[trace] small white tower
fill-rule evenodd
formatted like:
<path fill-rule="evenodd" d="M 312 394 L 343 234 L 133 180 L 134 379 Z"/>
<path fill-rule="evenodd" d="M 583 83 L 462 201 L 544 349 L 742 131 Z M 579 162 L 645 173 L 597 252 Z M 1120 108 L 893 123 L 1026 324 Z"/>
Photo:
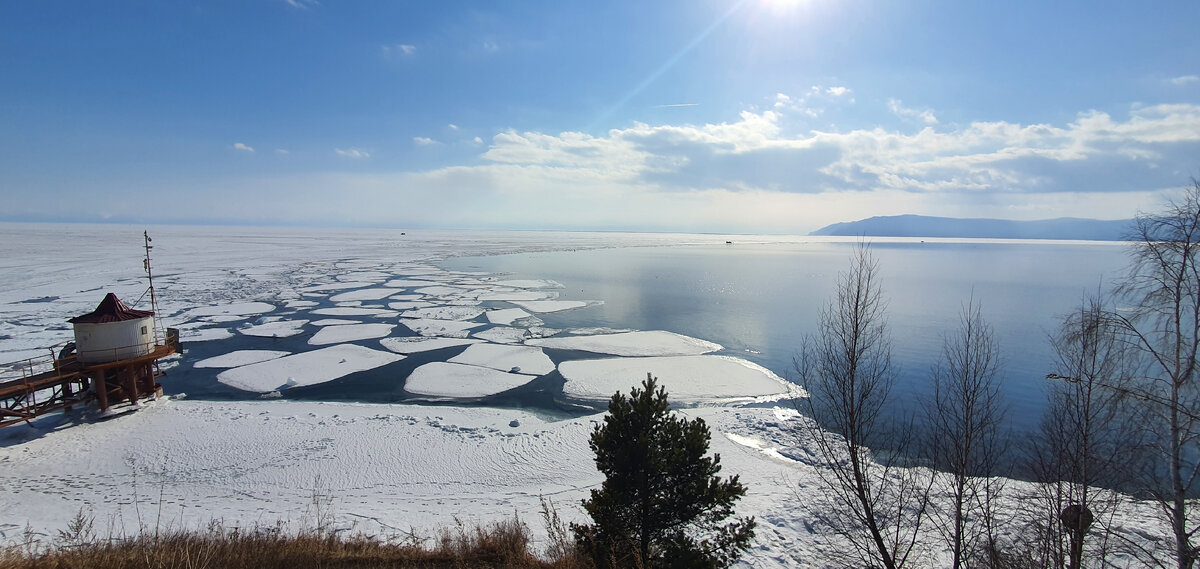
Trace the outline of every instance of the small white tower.
<path fill-rule="evenodd" d="M 70 319 L 74 329 L 76 351 L 79 361 L 85 365 L 105 363 L 145 356 L 154 350 L 156 342 L 154 312 L 132 309 L 127 306 L 112 293 L 108 294 L 93 312 Z"/>

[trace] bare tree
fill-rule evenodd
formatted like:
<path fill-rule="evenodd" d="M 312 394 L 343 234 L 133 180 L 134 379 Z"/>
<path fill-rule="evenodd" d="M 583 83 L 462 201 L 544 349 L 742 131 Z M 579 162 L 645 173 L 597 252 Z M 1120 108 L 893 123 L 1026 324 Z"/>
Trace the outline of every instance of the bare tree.
<path fill-rule="evenodd" d="M 882 297 L 877 264 L 867 245 L 861 243 L 852 256 L 850 270 L 840 275 L 833 301 L 820 312 L 816 337 L 808 338 L 795 361 L 796 372 L 808 392 L 807 410 L 815 422 L 808 430 L 823 466 L 819 472 L 836 506 L 826 522 L 853 545 L 855 555 L 863 564 L 891 569 L 905 566 L 916 549 L 918 533 L 926 511 L 930 489 L 929 477 L 920 478 L 920 470 L 897 467 L 898 459 L 909 451 L 911 428 L 898 429 L 881 415 L 895 378 L 886 319 L 886 303 Z M 888 447 L 891 452 L 874 454 L 869 450 L 876 445 Z"/>
<path fill-rule="evenodd" d="M 1123 329 L 1098 297 L 1085 300 L 1076 312 L 1066 316 L 1051 342 L 1057 356 L 1057 372 L 1049 375 L 1052 380 L 1048 402 L 1033 449 L 1033 474 L 1042 484 L 1040 529 L 1042 566 L 1079 569 L 1085 563 L 1085 542 L 1091 534 L 1089 557 L 1101 564 L 1113 548 L 1113 535 L 1106 522 L 1114 512 L 1118 502 L 1117 492 L 1105 488 L 1120 488 L 1129 482 L 1131 451 L 1136 447 L 1130 434 L 1137 415 L 1130 412 L 1124 394 L 1132 377 L 1134 360 L 1130 357 L 1129 346 L 1123 339 Z"/>
<path fill-rule="evenodd" d="M 1192 569 L 1200 555 L 1200 550 L 1194 542 L 1200 526 L 1191 511 L 1200 475 L 1200 419 L 1196 414 L 1200 401 L 1197 356 L 1200 346 L 1200 180 L 1193 179 L 1191 186 L 1180 199 L 1168 203 L 1162 212 L 1137 216 L 1130 272 L 1117 290 L 1133 308 L 1132 313 L 1113 313 L 1114 317 L 1146 360 L 1145 377 L 1135 391 L 1147 403 L 1148 431 L 1157 435 L 1149 442 L 1156 457 L 1144 470 L 1144 489 L 1156 498 L 1171 528 L 1175 543 L 1174 556 L 1178 569 Z"/>
<path fill-rule="evenodd" d="M 959 328 L 944 339 L 942 359 L 931 372 L 931 394 L 925 406 L 927 425 L 925 452 L 932 465 L 944 474 L 938 477 L 937 490 L 949 497 L 947 502 L 931 510 L 935 514 L 932 519 L 950 547 L 952 568 L 980 565 L 974 562 L 976 555 L 997 552 L 995 502 L 1004 482 L 997 475 L 1006 447 L 1002 433 L 1004 408 L 998 383 L 999 349 L 990 326 L 982 316 L 980 304 L 973 299 L 961 310 Z"/>

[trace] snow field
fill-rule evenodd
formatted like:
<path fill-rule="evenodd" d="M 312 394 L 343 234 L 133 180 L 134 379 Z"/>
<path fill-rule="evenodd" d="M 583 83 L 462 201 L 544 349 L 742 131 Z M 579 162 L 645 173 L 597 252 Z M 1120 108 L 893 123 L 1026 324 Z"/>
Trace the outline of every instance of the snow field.
<path fill-rule="evenodd" d="M 556 369 L 554 363 L 544 354 L 540 348 L 494 344 L 487 343 L 469 345 L 464 352 L 447 361 L 451 362 L 486 367 L 507 372 L 537 375 L 543 375 Z"/>
<path fill-rule="evenodd" d="M 373 323 L 369 324 L 346 324 L 323 327 L 308 340 L 309 345 L 319 345 L 338 344 L 367 339 L 381 338 L 389 335 L 395 326 L 390 324 Z"/>

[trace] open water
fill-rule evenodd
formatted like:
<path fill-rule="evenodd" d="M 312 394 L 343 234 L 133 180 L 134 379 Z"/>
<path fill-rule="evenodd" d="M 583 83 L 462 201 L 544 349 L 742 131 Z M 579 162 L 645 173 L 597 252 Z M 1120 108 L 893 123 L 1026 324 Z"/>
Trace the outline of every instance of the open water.
<path fill-rule="evenodd" d="M 792 361 L 805 336 L 815 333 L 818 312 L 832 297 L 838 273 L 847 270 L 855 242 L 819 242 L 780 244 L 733 243 L 696 246 L 655 247 L 521 254 L 451 259 L 441 264 L 447 269 L 509 273 L 518 278 L 548 278 L 562 283 L 561 300 L 604 300 L 602 305 L 540 316 L 548 326 L 558 328 L 601 327 L 667 330 L 721 343 L 726 352 L 758 363 L 786 378 L 795 378 Z M 1085 296 L 1107 288 L 1126 268 L 1126 246 L 1118 243 L 880 240 L 870 246 L 877 259 L 885 297 L 889 299 L 889 323 L 898 378 L 891 402 L 900 409 L 917 411 L 928 390 L 930 369 L 941 356 L 945 334 L 957 326 L 962 308 L 973 297 L 981 303 L 984 318 L 992 325 L 1002 353 L 1001 381 L 1015 429 L 1035 425 L 1044 406 L 1048 374 L 1057 370 L 1049 340 L 1062 316 L 1078 307 Z"/>

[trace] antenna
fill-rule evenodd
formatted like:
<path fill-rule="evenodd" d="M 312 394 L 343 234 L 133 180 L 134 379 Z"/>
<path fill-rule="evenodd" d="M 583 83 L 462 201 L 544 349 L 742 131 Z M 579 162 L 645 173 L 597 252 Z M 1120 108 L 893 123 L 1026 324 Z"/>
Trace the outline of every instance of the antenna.
<path fill-rule="evenodd" d="M 148 235 L 148 231 L 144 231 L 144 245 L 145 249 L 144 268 L 147 274 L 151 306 L 151 310 L 155 313 L 154 327 L 155 331 L 155 343 L 158 344 L 159 338 L 159 330 L 161 321 L 157 306 L 153 282 L 152 270 L 150 252 L 153 246 L 149 244 L 153 241 Z"/>

